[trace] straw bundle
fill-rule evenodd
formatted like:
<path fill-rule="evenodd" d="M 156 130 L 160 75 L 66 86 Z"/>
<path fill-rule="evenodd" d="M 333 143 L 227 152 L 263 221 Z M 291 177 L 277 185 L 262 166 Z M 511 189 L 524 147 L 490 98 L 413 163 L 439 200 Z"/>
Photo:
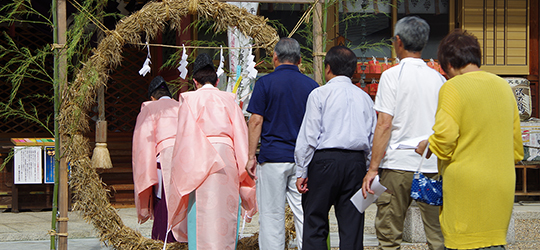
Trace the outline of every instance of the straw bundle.
<path fill-rule="evenodd" d="M 108 169 L 112 168 L 112 163 L 110 157 L 109 151 L 107 147 L 107 143 L 96 143 L 96 145 L 93 151 L 92 159 L 92 167 L 97 168 L 104 169 Z"/>
<path fill-rule="evenodd" d="M 89 128 L 87 113 L 89 109 L 94 103 L 97 90 L 107 84 L 108 74 L 112 69 L 121 65 L 122 59 L 122 49 L 127 44 L 141 43 L 141 34 L 145 34 L 147 41 L 155 38 L 158 33 L 162 31 L 167 23 L 176 30 L 180 26 L 182 18 L 189 14 L 189 5 L 195 0 L 185 1 L 178 1 L 150 2 L 139 11 L 119 21 L 115 30 L 106 32 L 106 36 L 93 51 L 93 55 L 79 71 L 75 80 L 61 93 L 62 101 L 59 117 L 60 131 L 66 159 L 71 164 L 71 175 L 70 184 L 73 189 L 76 202 L 74 209 L 82 212 L 83 218 L 94 226 L 102 242 L 117 249 L 162 249 L 164 243 L 143 237 L 140 233 L 124 225 L 117 213 L 116 209 L 111 206 L 105 186 L 92 166 L 89 156 L 90 150 L 89 140 L 82 136 Z M 266 24 L 266 19 L 250 14 L 244 9 L 214 0 L 196 0 L 197 4 L 192 6 L 191 11 L 195 11 L 200 18 L 215 20 L 217 30 L 222 30 L 235 26 L 245 35 L 253 38 L 256 45 L 262 46 L 271 54 L 279 38 L 275 30 Z M 169 243 L 166 249 L 187 249 L 187 244 Z"/>
<path fill-rule="evenodd" d="M 286 236 L 285 243 L 285 247 L 288 248 L 288 243 L 296 237 L 296 235 L 294 220 L 294 215 L 292 212 L 292 211 L 288 205 L 286 206 L 285 217 L 285 232 L 286 230 L 285 238 Z"/>
<path fill-rule="evenodd" d="M 258 242 L 259 233 L 255 233 L 253 236 L 240 239 L 238 242 L 236 250 L 257 250 L 259 249 Z"/>
<path fill-rule="evenodd" d="M 296 234 L 294 220 L 294 215 L 292 211 L 287 204 L 285 211 L 285 238 L 286 236 L 285 243 L 285 249 L 289 249 L 289 242 L 295 238 Z M 236 250 L 259 250 L 258 241 L 259 233 L 255 233 L 253 236 L 240 239 L 237 246 Z"/>

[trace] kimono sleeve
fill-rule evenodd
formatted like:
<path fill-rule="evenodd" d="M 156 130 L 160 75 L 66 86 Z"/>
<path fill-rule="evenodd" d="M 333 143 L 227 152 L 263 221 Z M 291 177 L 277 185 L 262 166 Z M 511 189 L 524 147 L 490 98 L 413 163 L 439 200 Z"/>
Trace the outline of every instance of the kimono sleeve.
<path fill-rule="evenodd" d="M 189 194 L 203 183 L 206 178 L 212 173 L 216 172 L 223 168 L 225 164 L 197 123 L 191 110 L 189 101 L 184 99 L 179 109 L 177 134 L 173 151 L 172 164 L 169 189 L 169 195 L 167 198 L 168 220 L 168 228 L 174 227 L 180 223 L 187 215 L 187 205 Z"/>
<path fill-rule="evenodd" d="M 257 212 L 257 208 L 255 190 L 255 181 L 250 178 L 245 168 L 248 160 L 248 128 L 245 119 L 241 110 L 233 101 L 231 105 L 230 117 L 233 128 L 233 139 L 235 155 L 237 163 L 238 173 L 240 185 L 240 195 L 242 202 L 242 207 L 247 211 L 249 216 L 253 215 Z"/>
<path fill-rule="evenodd" d="M 152 195 L 152 186 L 158 183 L 156 153 L 156 140 L 154 134 L 154 122 L 151 114 L 147 108 L 145 108 L 144 103 L 140 113 L 138 116 L 133 136 L 132 156 L 133 176 L 134 180 L 135 202 L 138 215 L 138 219 L 141 224 L 153 216 Z"/>

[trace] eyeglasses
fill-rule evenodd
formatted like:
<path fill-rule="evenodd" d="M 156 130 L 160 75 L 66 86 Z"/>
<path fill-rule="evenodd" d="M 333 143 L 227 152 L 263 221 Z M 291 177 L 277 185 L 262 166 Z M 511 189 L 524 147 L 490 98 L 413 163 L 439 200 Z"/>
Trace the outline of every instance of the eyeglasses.
<path fill-rule="evenodd" d="M 393 42 L 396 42 L 397 40 L 397 36 L 394 36 L 389 39 Z"/>

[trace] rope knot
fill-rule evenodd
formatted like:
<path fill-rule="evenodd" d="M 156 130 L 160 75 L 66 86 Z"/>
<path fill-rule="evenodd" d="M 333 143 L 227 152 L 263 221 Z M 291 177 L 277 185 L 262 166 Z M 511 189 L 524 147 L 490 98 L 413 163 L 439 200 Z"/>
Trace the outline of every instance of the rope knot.
<path fill-rule="evenodd" d="M 111 34 L 117 37 L 120 43 L 120 44 L 124 44 L 124 40 L 122 36 L 115 30 L 109 31 L 111 30 L 106 30 L 108 31 L 105 31 L 107 35 L 111 35 Z"/>

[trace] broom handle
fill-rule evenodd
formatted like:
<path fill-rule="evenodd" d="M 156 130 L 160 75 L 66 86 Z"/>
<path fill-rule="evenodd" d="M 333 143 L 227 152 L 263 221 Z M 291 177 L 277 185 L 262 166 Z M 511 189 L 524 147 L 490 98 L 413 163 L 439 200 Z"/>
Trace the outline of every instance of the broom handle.
<path fill-rule="evenodd" d="M 105 105 L 104 94 L 105 86 L 101 86 L 98 90 L 97 96 L 98 100 L 98 119 L 96 122 L 96 132 L 95 134 L 96 138 L 95 142 L 98 143 L 106 143 L 107 141 L 107 123 L 105 119 Z"/>
<path fill-rule="evenodd" d="M 98 88 L 97 92 L 98 114 L 98 120 L 96 121 L 95 142 L 98 143 L 106 143 L 107 141 L 107 124 L 105 114 L 105 85 L 103 85 Z M 98 38 L 98 41 L 102 41 L 105 35 L 103 31 L 99 30 L 98 30 L 97 34 Z"/>
<path fill-rule="evenodd" d="M 101 86 L 98 90 L 98 120 L 103 121 L 105 121 L 105 107 L 104 92 L 105 86 Z"/>

